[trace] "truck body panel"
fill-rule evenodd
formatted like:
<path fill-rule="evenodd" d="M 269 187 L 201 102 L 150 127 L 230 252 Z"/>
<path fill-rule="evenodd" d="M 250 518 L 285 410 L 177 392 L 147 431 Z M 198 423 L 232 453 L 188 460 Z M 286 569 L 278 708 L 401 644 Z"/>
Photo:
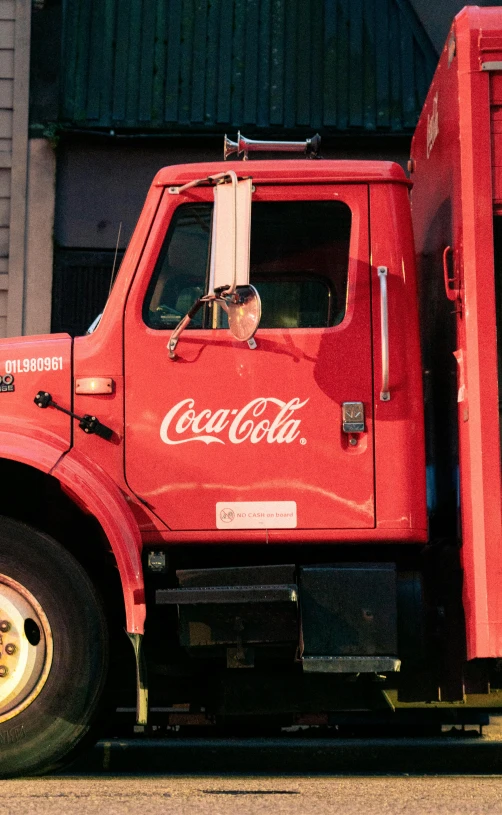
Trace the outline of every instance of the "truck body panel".
<path fill-rule="evenodd" d="M 67 335 L 54 335 L 52 336 L 35 336 L 21 339 L 17 338 L 2 340 L 0 351 L 0 396 L 3 400 L 0 425 L 27 437 L 37 436 L 38 430 L 42 424 L 42 434 L 60 451 L 59 455 L 71 446 L 72 438 L 72 425 L 69 417 L 61 413 L 52 412 L 47 421 L 41 421 L 40 411 L 34 402 L 34 398 L 38 390 L 50 388 L 54 398 L 66 406 L 71 395 L 72 369 L 72 339 Z"/>
<path fill-rule="evenodd" d="M 131 290 L 125 314 L 126 474 L 129 485 L 172 530 L 208 530 L 218 528 L 217 504 L 249 503 L 220 533 L 222 542 L 234 528 L 262 528 L 266 540 L 265 502 L 281 502 L 269 522 L 270 528 L 292 525 L 301 529 L 374 527 L 374 494 L 367 188 L 362 185 L 315 188 L 300 186 L 255 191 L 253 208 L 263 201 L 342 201 L 351 208 L 352 216 L 347 304 L 343 320 L 331 328 L 262 328 L 257 337 L 257 350 L 235 341 L 225 329 L 195 329 L 185 335 L 178 359 L 173 364 L 166 350 L 166 331 L 148 327 L 142 318 L 143 304 L 165 234 L 176 208 L 186 202 L 211 201 L 212 191 L 188 190 L 185 196 L 164 196 L 145 256 L 145 262 Z M 366 407 L 365 428 L 354 450 L 342 430 L 341 402 L 362 401 Z M 183 275 L 184 285 L 192 279 L 177 258 L 176 278 Z M 308 268 L 313 259 L 304 255 L 298 262 Z M 291 516 L 283 502 L 294 502 Z"/>
<path fill-rule="evenodd" d="M 155 177 L 103 314 L 86 336 L 18 339 L 0 342 L 0 471 L 6 487 L 0 497 L 0 625 L 9 649 L 0 650 L 0 742 L 8 744 L 8 722 L 29 712 L 33 693 L 44 706 L 51 698 L 44 688 L 65 678 L 50 669 L 53 643 L 65 641 L 66 607 L 56 610 L 58 568 L 101 632 L 91 644 L 73 624 L 72 661 L 89 666 L 85 655 L 96 646 L 95 678 L 87 676 L 86 694 L 96 700 L 106 679 L 106 640 L 125 624 L 135 654 L 137 723 L 147 724 L 149 686 L 155 711 L 168 712 L 162 724 L 243 725 L 259 717 L 280 727 L 303 724 L 487 722 L 479 708 L 502 709 L 502 532 L 500 384 L 502 373 L 502 12 L 472 7 L 456 17 L 414 135 L 410 165 L 414 187 L 399 166 L 390 162 L 283 160 L 191 164 L 164 168 Z M 31 654 L 29 675 L 16 679 L 18 642 Z M 31 514 L 17 494 L 24 482 L 40 497 Z M 93 704 L 75 706 L 84 728 L 95 714 Z M 253 144 L 240 136 L 224 153 L 252 151 Z M 8 758 L 17 773 L 33 766 L 11 750 Z M 123 656 L 112 660 L 118 694 L 129 692 L 118 675 Z M 318 156 L 319 135 L 306 142 L 306 155 Z M 32 551 L 41 575 L 25 570 Z M 13 705 L 5 676 L 21 702 Z"/>
<path fill-rule="evenodd" d="M 502 541 L 496 303 L 494 265 L 493 216 L 497 214 L 499 190 L 498 93 L 500 77 L 489 68 L 495 64 L 493 48 L 499 48 L 502 29 L 500 9 L 465 8 L 456 19 L 444 49 L 413 139 L 411 157 L 413 173 L 412 212 L 418 260 L 426 372 L 436 380 L 436 395 L 449 377 L 441 417 L 437 407 L 430 407 L 435 416 L 436 430 L 429 426 L 430 435 L 435 437 L 435 449 L 429 444 L 428 468 L 432 492 L 436 491 L 435 479 L 443 480 L 442 506 L 449 502 L 451 519 L 458 470 L 461 528 L 458 532 L 464 577 L 464 599 L 468 658 L 493 657 L 502 655 L 502 615 L 500 581 L 502 570 Z M 455 441 L 445 447 L 444 438 L 458 427 L 458 455 Z M 444 293 L 443 274 L 451 279 Z M 439 404 L 432 387 L 430 402 Z M 444 304 L 442 314 L 438 313 L 438 303 Z"/>

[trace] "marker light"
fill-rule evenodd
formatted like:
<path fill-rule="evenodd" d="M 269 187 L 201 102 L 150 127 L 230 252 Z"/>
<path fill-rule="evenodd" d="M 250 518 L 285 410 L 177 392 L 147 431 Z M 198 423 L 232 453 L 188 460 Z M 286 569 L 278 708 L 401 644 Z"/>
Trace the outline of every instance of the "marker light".
<path fill-rule="evenodd" d="M 88 377 L 84 378 L 78 378 L 75 382 L 75 394 L 109 394 L 113 392 L 113 388 L 114 382 L 112 378 L 100 377 Z"/>

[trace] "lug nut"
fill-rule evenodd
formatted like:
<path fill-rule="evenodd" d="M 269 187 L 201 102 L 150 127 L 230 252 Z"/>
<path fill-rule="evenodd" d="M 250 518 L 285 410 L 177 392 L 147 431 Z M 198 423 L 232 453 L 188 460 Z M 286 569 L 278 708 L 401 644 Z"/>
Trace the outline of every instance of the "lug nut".
<path fill-rule="evenodd" d="M 5 647 L 5 653 L 9 655 L 13 655 L 16 651 L 17 649 L 15 644 L 13 643 L 8 643 Z"/>
<path fill-rule="evenodd" d="M 11 628 L 11 624 L 9 621 L 5 620 L 0 620 L 0 632 L 5 633 L 9 632 Z"/>
<path fill-rule="evenodd" d="M 2 665 L 0 665 L 0 678 L 1 678 L 5 677 L 8 673 L 8 669 L 6 666 Z"/>

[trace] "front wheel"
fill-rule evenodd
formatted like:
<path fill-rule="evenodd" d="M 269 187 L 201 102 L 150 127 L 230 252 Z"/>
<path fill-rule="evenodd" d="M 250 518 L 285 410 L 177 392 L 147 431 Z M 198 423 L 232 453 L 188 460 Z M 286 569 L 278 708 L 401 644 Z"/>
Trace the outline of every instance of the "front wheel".
<path fill-rule="evenodd" d="M 53 539 L 24 524 L 0 517 L 0 778 L 37 773 L 55 769 L 71 759 L 79 747 L 92 738 L 99 713 L 99 704 L 105 685 L 108 661 L 108 636 L 106 622 L 100 602 L 86 573 L 77 561 Z"/>

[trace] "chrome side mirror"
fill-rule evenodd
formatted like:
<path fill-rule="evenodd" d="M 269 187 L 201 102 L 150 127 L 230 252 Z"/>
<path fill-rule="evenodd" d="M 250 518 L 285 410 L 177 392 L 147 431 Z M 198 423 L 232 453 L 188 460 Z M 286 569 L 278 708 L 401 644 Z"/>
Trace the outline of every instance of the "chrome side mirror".
<path fill-rule="evenodd" d="M 222 306 L 226 312 L 228 317 L 229 329 L 235 339 L 242 341 L 248 341 L 252 339 L 259 325 L 261 317 L 261 301 L 257 290 L 251 285 L 245 286 L 238 286 L 233 294 L 220 301 Z"/>

